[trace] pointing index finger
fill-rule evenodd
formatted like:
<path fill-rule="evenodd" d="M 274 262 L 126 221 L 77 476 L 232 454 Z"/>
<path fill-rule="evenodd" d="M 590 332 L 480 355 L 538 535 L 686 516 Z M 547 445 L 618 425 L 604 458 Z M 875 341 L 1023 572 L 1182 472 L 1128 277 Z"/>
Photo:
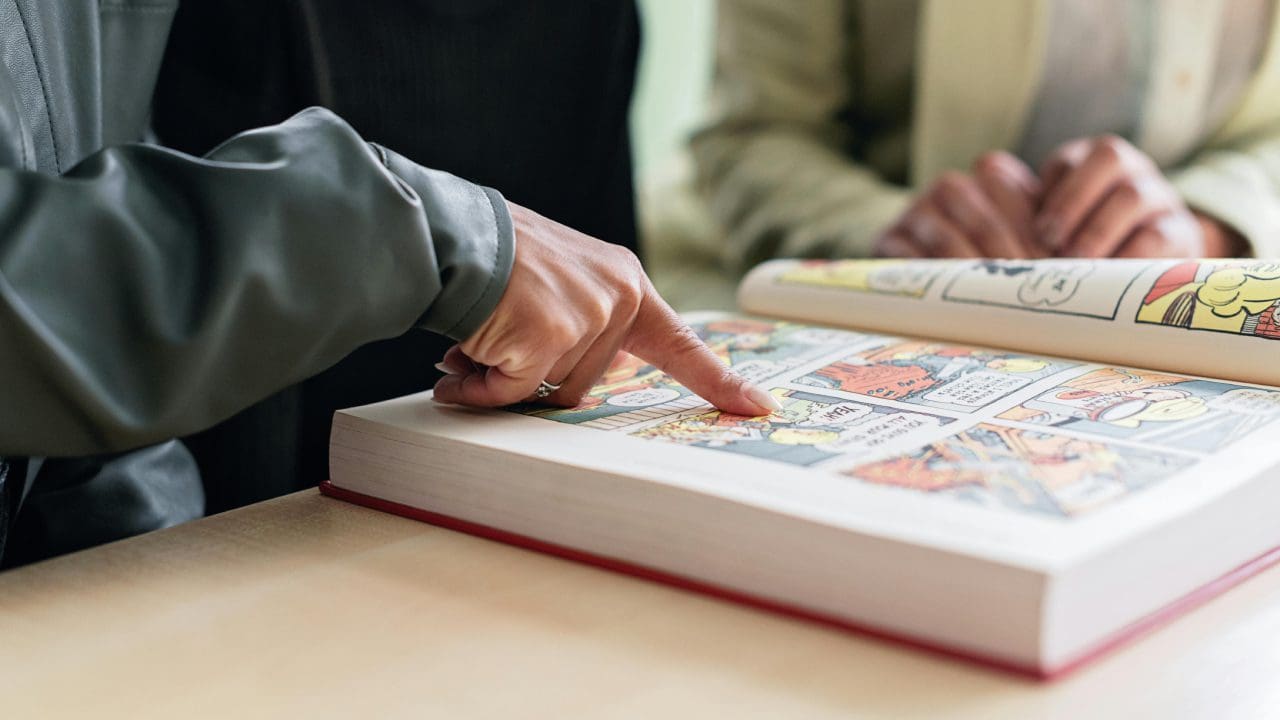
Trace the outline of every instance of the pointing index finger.
<path fill-rule="evenodd" d="M 765 391 L 735 373 L 716 356 L 687 324 L 682 321 L 653 288 L 649 286 L 623 348 L 657 367 L 724 412 L 747 416 L 767 415 L 780 408 L 776 400 Z"/>

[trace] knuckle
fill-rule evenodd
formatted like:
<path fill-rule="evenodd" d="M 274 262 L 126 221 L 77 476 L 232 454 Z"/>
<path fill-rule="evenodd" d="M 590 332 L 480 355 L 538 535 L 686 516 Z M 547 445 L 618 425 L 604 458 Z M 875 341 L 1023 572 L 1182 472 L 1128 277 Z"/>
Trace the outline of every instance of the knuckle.
<path fill-rule="evenodd" d="M 1100 169 L 1104 168 L 1109 169 L 1121 164 L 1122 159 L 1118 153 L 1108 149 L 1096 149 L 1090 159 Z"/>
<path fill-rule="evenodd" d="M 641 263 L 637 255 L 632 251 L 625 247 L 611 244 L 610 246 L 615 266 L 624 271 L 632 273 L 643 273 Z"/>
<path fill-rule="evenodd" d="M 619 286 L 615 299 L 615 303 L 611 317 L 629 318 L 634 317 L 639 310 L 644 298 L 644 288 L 637 283 L 630 283 Z"/>
<path fill-rule="evenodd" d="M 1144 191 L 1142 187 L 1131 179 L 1125 179 L 1120 182 L 1113 191 L 1113 193 L 1117 200 L 1127 205 L 1132 205 L 1141 203 L 1144 198 Z"/>
<path fill-rule="evenodd" d="M 1107 135 L 1099 139 L 1095 144 L 1092 153 L 1098 159 L 1109 165 L 1119 163 L 1124 160 L 1127 149 L 1127 143 L 1118 137 L 1111 135 Z"/>
<path fill-rule="evenodd" d="M 938 178 L 935 184 L 935 188 L 945 196 L 953 196 L 962 191 L 966 184 L 967 176 L 957 171 L 952 170 L 944 173 Z"/>
<path fill-rule="evenodd" d="M 965 210 L 968 203 L 967 184 L 969 177 L 958 174 L 940 177 L 935 186 L 935 190 L 932 196 L 931 210 L 943 216 L 949 216 Z"/>
<path fill-rule="evenodd" d="M 687 357 L 700 354 L 705 347 L 702 340 L 688 324 L 680 323 L 672 332 L 669 347 L 672 354 L 681 357 Z"/>
<path fill-rule="evenodd" d="M 1096 149 L 1104 152 L 1117 154 L 1125 152 L 1130 145 L 1127 141 L 1115 134 L 1106 134 L 1099 137 L 1095 145 Z"/>
<path fill-rule="evenodd" d="M 1062 143 L 1051 155 L 1051 157 L 1060 161 L 1075 164 L 1083 160 L 1091 151 L 1094 144 L 1092 141 L 1086 138 L 1080 138 Z"/>
<path fill-rule="evenodd" d="M 1057 146 L 1041 163 L 1040 168 L 1042 172 L 1052 167 L 1065 164 L 1069 162 L 1072 156 L 1072 148 L 1067 144 Z"/>
<path fill-rule="evenodd" d="M 590 306 L 588 310 L 588 320 L 594 330 L 598 330 L 607 326 L 613 317 L 614 305 L 602 299 L 596 299 Z"/>
<path fill-rule="evenodd" d="M 972 169 L 975 174 L 987 176 L 997 175 L 1003 171 L 1007 163 L 1007 157 L 1005 153 L 1001 151 L 988 151 L 979 156 L 972 165 Z"/>
<path fill-rule="evenodd" d="M 577 326 L 564 317 L 558 315 L 547 319 L 547 324 L 543 331 L 542 344 L 552 348 L 559 348 L 572 347 L 577 341 L 580 336 Z"/>
<path fill-rule="evenodd" d="M 627 248 L 619 246 L 612 246 L 612 252 L 613 266 L 617 274 L 615 288 L 619 302 L 624 306 L 637 305 L 642 296 L 646 281 L 646 274 L 640 261 L 634 252 Z"/>
<path fill-rule="evenodd" d="M 609 295 L 594 292 L 591 296 L 579 302 L 576 310 L 581 319 L 581 325 L 578 329 L 580 335 L 584 335 L 590 332 L 597 331 L 609 324 L 614 312 L 614 303 Z"/>
<path fill-rule="evenodd" d="M 926 248 L 932 248 L 939 244 L 943 238 L 941 226 L 936 219 L 932 208 L 925 208 L 909 219 L 909 230 L 911 235 Z"/>
<path fill-rule="evenodd" d="M 717 383 L 731 393 L 743 394 L 749 381 L 745 378 L 727 367 L 721 373 Z"/>

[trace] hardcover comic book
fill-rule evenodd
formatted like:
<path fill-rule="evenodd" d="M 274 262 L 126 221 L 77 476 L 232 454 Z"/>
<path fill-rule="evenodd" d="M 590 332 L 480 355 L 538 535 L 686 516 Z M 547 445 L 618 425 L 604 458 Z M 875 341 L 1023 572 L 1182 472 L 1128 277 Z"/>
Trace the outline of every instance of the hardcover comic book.
<path fill-rule="evenodd" d="M 735 371 L 769 388 L 783 408 L 767 418 L 736 417 L 717 412 L 660 371 L 630 356 L 622 356 L 580 406 L 572 409 L 522 408 L 529 415 L 642 438 L 769 460 L 906 491 L 942 495 L 995 508 L 1059 516 L 1082 514 L 1140 491 L 1246 439 L 1280 417 L 1280 391 L 1259 385 L 1194 376 L 1195 370 L 1221 372 L 1225 363 L 1221 337 L 1198 332 L 1228 333 L 1251 349 L 1239 353 L 1228 376 L 1280 383 L 1279 340 L 1280 263 L 1257 261 L 1011 261 L 851 260 L 847 261 L 774 261 L 758 267 L 742 285 L 740 305 L 755 315 L 691 315 L 693 328 Z M 849 329 L 812 325 L 798 319 L 823 320 Z M 1128 366 L 1090 362 L 1089 358 L 1124 361 Z M 893 329 L 895 336 L 869 333 L 873 328 Z M 1071 358 L 1048 355 L 1071 347 Z M 964 337 L 989 346 L 948 341 Z"/>
<path fill-rule="evenodd" d="M 685 319 L 727 365 L 771 393 L 782 407 L 768 416 L 744 417 L 721 413 L 653 365 L 622 353 L 577 408 L 525 405 L 485 412 L 432 403 L 429 393 L 340 412 L 335 420 L 328 491 L 353 501 L 757 605 L 885 635 L 1043 676 L 1062 672 L 1279 559 L 1280 444 L 1280 263 L 1256 260 L 778 260 L 756 267 L 739 286 L 739 313 L 690 313 Z"/>

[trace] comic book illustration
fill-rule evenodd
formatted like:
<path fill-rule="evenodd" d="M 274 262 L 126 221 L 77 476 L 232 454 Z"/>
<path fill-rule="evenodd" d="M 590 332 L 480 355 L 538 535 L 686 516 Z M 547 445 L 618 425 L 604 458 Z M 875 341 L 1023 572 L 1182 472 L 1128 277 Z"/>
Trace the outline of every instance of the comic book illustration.
<path fill-rule="evenodd" d="M 711 411 L 680 418 L 632 432 L 633 436 L 725 451 L 806 467 L 841 456 L 919 443 L 921 434 L 954 421 L 948 418 L 839 399 L 823 395 L 779 388 L 772 391 L 783 407 L 769 416 L 754 418 L 737 416 Z"/>
<path fill-rule="evenodd" d="M 935 262 L 894 259 L 875 260 L 815 260 L 802 262 L 780 274 L 776 281 L 780 283 L 826 287 L 907 297 L 922 298 L 934 280 L 946 270 L 946 266 Z"/>
<path fill-rule="evenodd" d="M 1059 314 L 1091 317 L 1112 320 L 1116 317 L 1120 301 L 1138 273 L 1136 269 L 1126 271 L 1130 277 L 1099 272 L 1099 263 L 1089 260 L 1041 260 L 1026 262 L 999 260 L 986 260 L 973 263 L 958 273 L 944 289 L 943 300 Z"/>
<path fill-rule="evenodd" d="M 1273 339 L 1280 339 L 1280 262 L 1266 261 L 1225 261 L 1197 260 L 1176 264 L 1161 274 L 1143 298 L 1136 317 L 1136 322 Z"/>
<path fill-rule="evenodd" d="M 1062 517 L 1077 516 L 1102 507 L 1189 467 L 1196 460 L 1185 456 L 998 425 L 983 423 L 914 451 L 847 469 L 842 474 L 865 482 L 922 492 L 944 495 L 997 508 Z"/>
<path fill-rule="evenodd" d="M 1067 428 L 1084 433 L 1132 440 L 1203 452 L 1215 452 L 1280 418 L 1280 392 L 1219 381 L 1193 379 L 1175 375 L 1118 368 L 1101 368 L 1067 381 L 1001 414 L 999 418 L 1035 424 Z"/>
<path fill-rule="evenodd" d="M 990 405 L 1038 380 L 1076 365 L 1072 363 L 997 351 L 919 341 L 895 341 L 887 345 L 843 358 L 795 380 L 796 384 L 968 413 Z"/>
<path fill-rule="evenodd" d="M 633 356 L 622 353 L 578 407 L 566 409 L 550 409 L 534 407 L 517 407 L 517 411 L 562 422 L 612 430 L 620 430 L 675 414 L 710 406 L 659 369 Z M 858 333 L 809 326 L 785 322 L 734 317 L 691 324 L 693 328 L 715 353 L 739 374 L 754 382 L 762 382 L 864 338 Z"/>

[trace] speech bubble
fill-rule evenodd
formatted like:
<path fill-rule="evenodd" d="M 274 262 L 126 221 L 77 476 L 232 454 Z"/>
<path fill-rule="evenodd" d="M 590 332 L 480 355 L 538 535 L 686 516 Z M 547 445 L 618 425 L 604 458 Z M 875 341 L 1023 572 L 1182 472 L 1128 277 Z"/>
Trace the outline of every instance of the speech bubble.
<path fill-rule="evenodd" d="M 872 412 L 871 408 L 857 403 L 839 403 L 811 413 L 808 420 L 798 424 L 803 425 L 815 425 L 832 426 L 847 425 L 858 421 Z"/>
<path fill-rule="evenodd" d="M 1029 384 L 1032 380 L 1028 378 L 1004 373 L 983 370 L 969 373 L 923 395 L 924 400 L 973 408 L 982 407 Z"/>
<path fill-rule="evenodd" d="M 1031 273 L 1025 277 L 1018 291 L 1018 300 L 1028 306 L 1057 306 L 1070 300 L 1078 290 L 1082 279 L 1094 271 L 1093 265 L 1089 263 L 1080 263 L 1042 262 L 1037 263 Z"/>
<path fill-rule="evenodd" d="M 1209 399 L 1208 403 L 1212 408 L 1225 411 L 1249 415 L 1270 415 L 1280 413 L 1280 392 L 1264 390 L 1256 388 L 1239 388 L 1227 392 L 1219 396 Z"/>
<path fill-rule="evenodd" d="M 633 408 L 654 406 L 677 399 L 682 395 L 678 390 L 670 388 L 646 388 L 623 393 L 610 397 L 606 402 L 610 406 Z"/>
<path fill-rule="evenodd" d="M 833 452 L 854 453 L 878 449 L 887 445 L 906 441 L 941 424 L 940 419 L 933 416 L 906 412 L 900 412 L 867 418 L 842 432 L 837 442 L 822 445 L 822 449 Z"/>
<path fill-rule="evenodd" d="M 868 286 L 875 291 L 888 294 L 922 295 L 934 275 L 938 272 L 936 266 L 909 262 L 905 262 L 877 269 L 871 272 L 868 277 Z"/>

